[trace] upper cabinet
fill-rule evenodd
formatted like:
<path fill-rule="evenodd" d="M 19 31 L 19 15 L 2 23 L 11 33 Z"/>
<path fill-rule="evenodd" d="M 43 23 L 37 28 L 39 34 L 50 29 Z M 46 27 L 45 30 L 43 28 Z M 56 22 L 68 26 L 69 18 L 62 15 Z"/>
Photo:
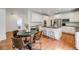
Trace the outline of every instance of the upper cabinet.
<path fill-rule="evenodd" d="M 67 13 L 63 15 L 63 18 L 68 18 L 70 22 L 79 22 L 79 11 L 77 12 L 73 12 Z"/>
<path fill-rule="evenodd" d="M 79 11 L 77 11 L 75 12 L 63 13 L 54 15 L 54 18 L 57 19 L 69 19 L 70 22 L 79 22 Z"/>
<path fill-rule="evenodd" d="M 72 22 L 79 22 L 79 11 L 75 12 L 74 12 L 71 19 L 69 20 Z"/>

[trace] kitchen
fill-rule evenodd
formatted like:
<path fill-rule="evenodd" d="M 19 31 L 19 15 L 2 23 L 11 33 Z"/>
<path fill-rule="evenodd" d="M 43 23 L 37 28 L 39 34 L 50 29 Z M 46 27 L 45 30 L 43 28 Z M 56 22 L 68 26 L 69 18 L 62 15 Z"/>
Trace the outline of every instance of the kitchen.
<path fill-rule="evenodd" d="M 6 33 L 11 32 L 15 30 L 20 30 L 18 31 L 22 30 L 26 30 L 26 32 L 30 32 L 32 28 L 33 29 L 39 29 L 39 31 L 42 31 L 45 36 L 49 37 L 49 41 L 51 42 L 51 40 L 57 40 L 51 43 L 52 47 L 50 48 L 47 47 L 47 48 L 42 47 L 42 50 L 51 49 L 52 49 L 53 45 L 52 44 L 56 45 L 54 44 L 58 45 L 54 47 L 57 49 L 61 48 L 59 47 L 61 43 L 59 45 L 58 41 L 60 42 L 63 35 L 64 37 L 63 33 L 68 36 L 70 36 L 68 35 L 73 36 L 73 40 L 69 37 L 68 38 L 66 37 L 62 38 L 65 39 L 64 42 L 69 41 L 66 43 L 72 44 L 70 45 L 74 45 L 74 49 L 79 49 L 79 37 L 78 39 L 79 32 L 78 34 L 79 30 L 79 25 L 78 27 L 79 21 L 79 9 L 77 8 L 22 8 L 24 9 L 20 8 L 8 8 L 6 9 L 0 9 L 4 11 L 3 12 L 1 11 L 2 14 L 0 14 L 2 17 L 3 15 L 6 16 L 2 18 L 5 18 L 6 17 L 3 22 L 4 22 L 3 24 L 7 23 L 6 24 L 6 26 L 4 25 L 5 30 L 2 30 Z M 6 38 L 2 38 L 0 39 L 4 40 L 8 37 L 3 36 Z M 45 46 L 47 43 L 44 44 L 43 42 L 42 45 L 43 46 Z M 41 41 L 45 42 L 43 41 L 47 39 L 42 38 L 43 40 Z M 64 43 L 61 45 L 65 45 Z M 11 41 L 10 44 L 12 45 Z M 47 45 L 50 46 L 50 44 Z M 73 43 L 71 42 L 73 41 Z"/>

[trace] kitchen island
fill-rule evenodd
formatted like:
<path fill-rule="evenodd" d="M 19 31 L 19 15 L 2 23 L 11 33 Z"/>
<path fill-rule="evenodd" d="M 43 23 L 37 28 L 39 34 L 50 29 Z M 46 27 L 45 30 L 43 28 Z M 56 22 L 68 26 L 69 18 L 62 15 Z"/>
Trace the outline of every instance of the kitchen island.
<path fill-rule="evenodd" d="M 56 40 L 60 40 L 60 39 L 62 35 L 62 31 L 61 27 L 56 28 L 52 27 L 42 27 L 43 34 L 49 37 L 56 39 Z"/>
<path fill-rule="evenodd" d="M 79 27 L 74 28 L 76 29 L 75 36 L 75 45 L 78 50 L 79 48 Z"/>

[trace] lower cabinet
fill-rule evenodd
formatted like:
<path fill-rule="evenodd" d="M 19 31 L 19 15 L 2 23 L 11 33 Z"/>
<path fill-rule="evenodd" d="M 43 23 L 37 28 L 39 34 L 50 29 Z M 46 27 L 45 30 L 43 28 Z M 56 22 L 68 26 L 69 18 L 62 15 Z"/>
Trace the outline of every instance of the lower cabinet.
<path fill-rule="evenodd" d="M 75 35 L 75 41 L 76 49 L 79 49 L 79 32 L 76 32 Z"/>
<path fill-rule="evenodd" d="M 62 28 L 62 32 L 68 33 L 75 34 L 75 27 L 71 27 L 63 26 Z"/>
<path fill-rule="evenodd" d="M 44 35 L 45 35 L 58 40 L 60 39 L 62 35 L 62 31 L 61 28 L 47 28 L 46 27 L 42 28 L 43 30 Z"/>

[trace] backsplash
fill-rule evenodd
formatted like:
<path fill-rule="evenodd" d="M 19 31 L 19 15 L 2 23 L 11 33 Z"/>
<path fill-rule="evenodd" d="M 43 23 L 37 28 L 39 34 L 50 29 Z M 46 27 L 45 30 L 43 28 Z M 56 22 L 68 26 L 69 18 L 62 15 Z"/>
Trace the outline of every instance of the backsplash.
<path fill-rule="evenodd" d="M 68 26 L 79 27 L 79 23 L 75 22 L 69 22 L 65 24 L 67 25 L 65 26 Z"/>

